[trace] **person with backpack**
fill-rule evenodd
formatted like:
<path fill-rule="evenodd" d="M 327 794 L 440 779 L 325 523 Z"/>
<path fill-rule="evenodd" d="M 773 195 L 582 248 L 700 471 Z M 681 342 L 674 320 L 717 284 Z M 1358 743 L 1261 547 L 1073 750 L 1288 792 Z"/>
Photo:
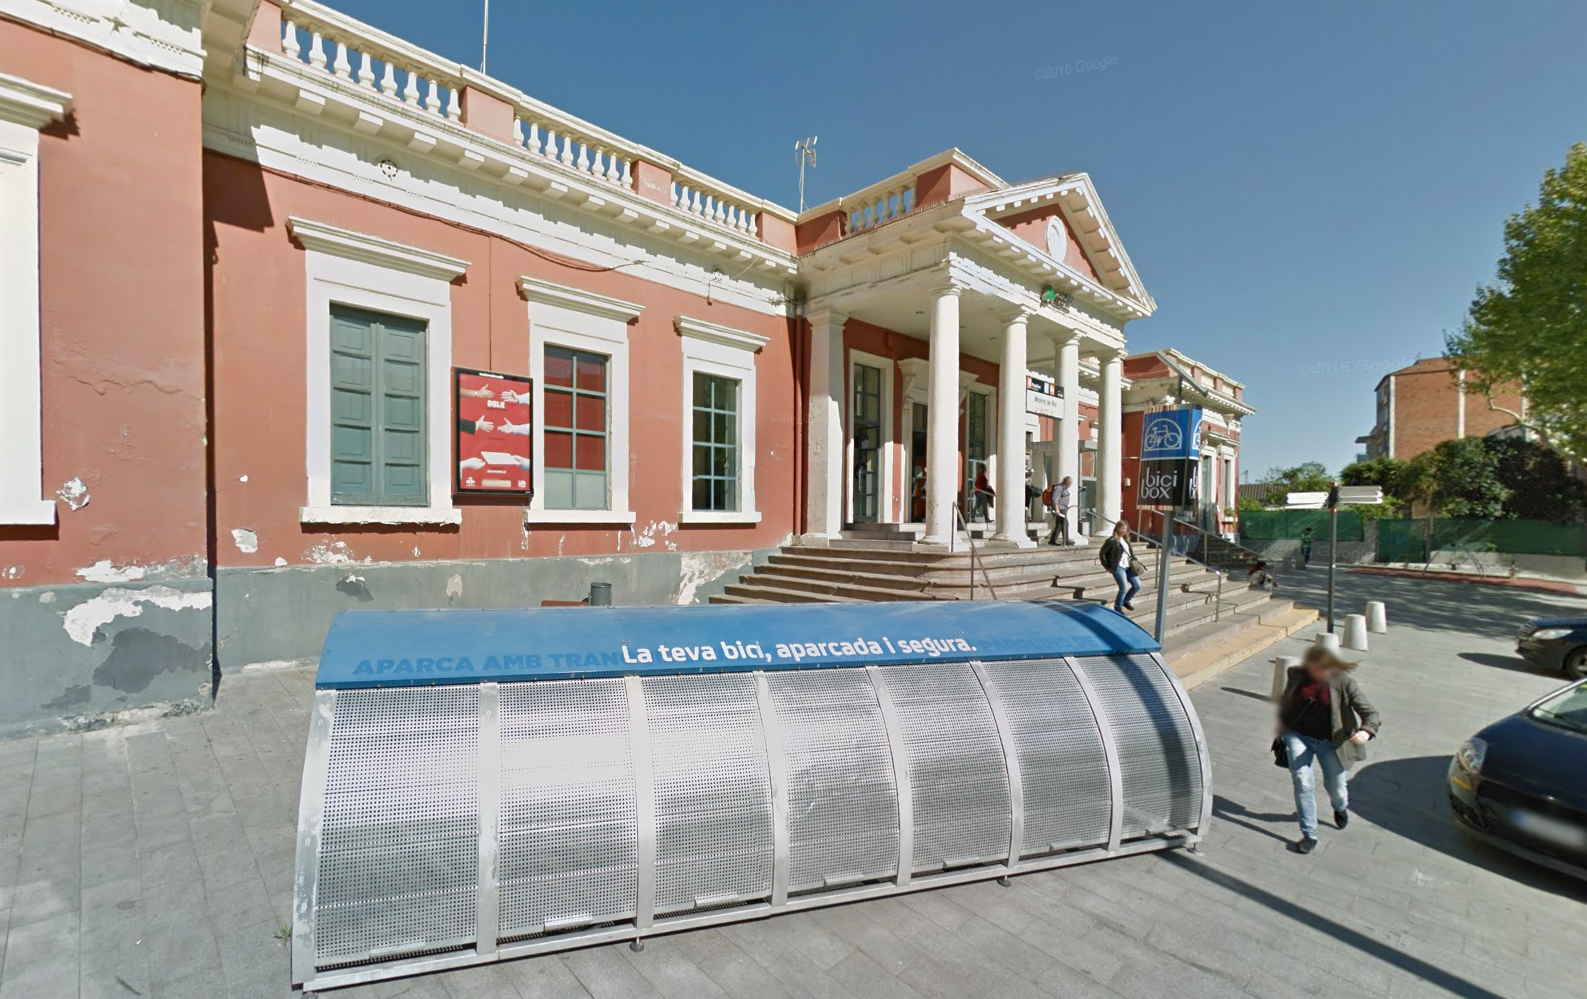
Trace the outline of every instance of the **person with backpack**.
<path fill-rule="evenodd" d="M 1112 533 L 1100 550 L 1099 557 L 1101 564 L 1113 575 L 1118 587 L 1114 608 L 1117 612 L 1134 611 L 1131 601 L 1140 588 L 1140 563 L 1134 558 L 1129 538 L 1129 525 L 1121 519 L 1115 523 Z"/>
<path fill-rule="evenodd" d="M 1066 545 L 1070 543 L 1067 525 L 1067 514 L 1071 501 L 1071 477 L 1066 476 L 1055 486 L 1049 486 L 1043 495 L 1043 503 L 1052 514 L 1054 519 L 1052 531 L 1047 540 L 1048 545 Z"/>

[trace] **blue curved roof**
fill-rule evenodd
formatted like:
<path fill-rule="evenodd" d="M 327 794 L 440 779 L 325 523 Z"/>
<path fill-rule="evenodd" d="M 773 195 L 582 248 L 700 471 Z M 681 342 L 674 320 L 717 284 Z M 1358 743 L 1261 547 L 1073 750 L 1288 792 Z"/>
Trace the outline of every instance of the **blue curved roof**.
<path fill-rule="evenodd" d="M 698 605 L 675 607 L 565 607 L 532 609 L 345 611 L 333 619 L 316 676 L 319 687 L 346 688 L 736 671 L 1096 655 L 1156 651 L 1159 644 L 1130 620 L 1098 604 L 1046 602 L 916 602 L 892 603 L 819 603 L 788 605 Z"/>

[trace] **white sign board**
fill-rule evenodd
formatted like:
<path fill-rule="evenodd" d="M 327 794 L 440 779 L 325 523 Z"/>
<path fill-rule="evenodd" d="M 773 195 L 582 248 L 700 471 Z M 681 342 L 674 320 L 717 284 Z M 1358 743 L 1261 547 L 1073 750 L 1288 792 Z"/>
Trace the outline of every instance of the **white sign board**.
<path fill-rule="evenodd" d="M 1322 509 L 1327 499 L 1327 491 L 1321 492 L 1291 492 L 1287 494 L 1286 503 L 1286 509 Z"/>
<path fill-rule="evenodd" d="M 1061 391 L 1053 380 L 1034 375 L 1027 374 L 1026 412 L 1056 419 L 1062 419 Z"/>
<path fill-rule="evenodd" d="M 1339 492 L 1339 505 L 1375 505 L 1382 504 L 1384 500 L 1382 486 L 1373 485 L 1371 486 L 1341 486 Z"/>

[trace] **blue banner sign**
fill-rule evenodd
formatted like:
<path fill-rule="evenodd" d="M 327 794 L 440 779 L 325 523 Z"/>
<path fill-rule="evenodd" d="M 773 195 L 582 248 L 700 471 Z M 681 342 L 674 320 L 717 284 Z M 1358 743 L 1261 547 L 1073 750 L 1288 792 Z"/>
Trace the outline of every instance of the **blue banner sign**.
<path fill-rule="evenodd" d="M 333 620 L 321 658 L 316 684 L 325 689 L 759 670 L 1096 655 L 1156 651 L 1160 646 L 1130 620 L 1098 604 L 1030 602 L 919 602 L 896 603 L 467 610 L 346 611 Z"/>
<path fill-rule="evenodd" d="M 1174 409 L 1143 414 L 1142 461 L 1199 459 L 1202 441 L 1203 409 Z"/>

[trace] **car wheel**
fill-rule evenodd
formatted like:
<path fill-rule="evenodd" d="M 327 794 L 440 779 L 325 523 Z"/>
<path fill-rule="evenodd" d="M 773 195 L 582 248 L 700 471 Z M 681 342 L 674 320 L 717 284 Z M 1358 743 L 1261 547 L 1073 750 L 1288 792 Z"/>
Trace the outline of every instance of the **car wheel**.
<path fill-rule="evenodd" d="M 1572 650 L 1564 659 L 1563 666 L 1565 674 L 1572 679 L 1582 679 L 1587 678 L 1587 647 Z"/>

